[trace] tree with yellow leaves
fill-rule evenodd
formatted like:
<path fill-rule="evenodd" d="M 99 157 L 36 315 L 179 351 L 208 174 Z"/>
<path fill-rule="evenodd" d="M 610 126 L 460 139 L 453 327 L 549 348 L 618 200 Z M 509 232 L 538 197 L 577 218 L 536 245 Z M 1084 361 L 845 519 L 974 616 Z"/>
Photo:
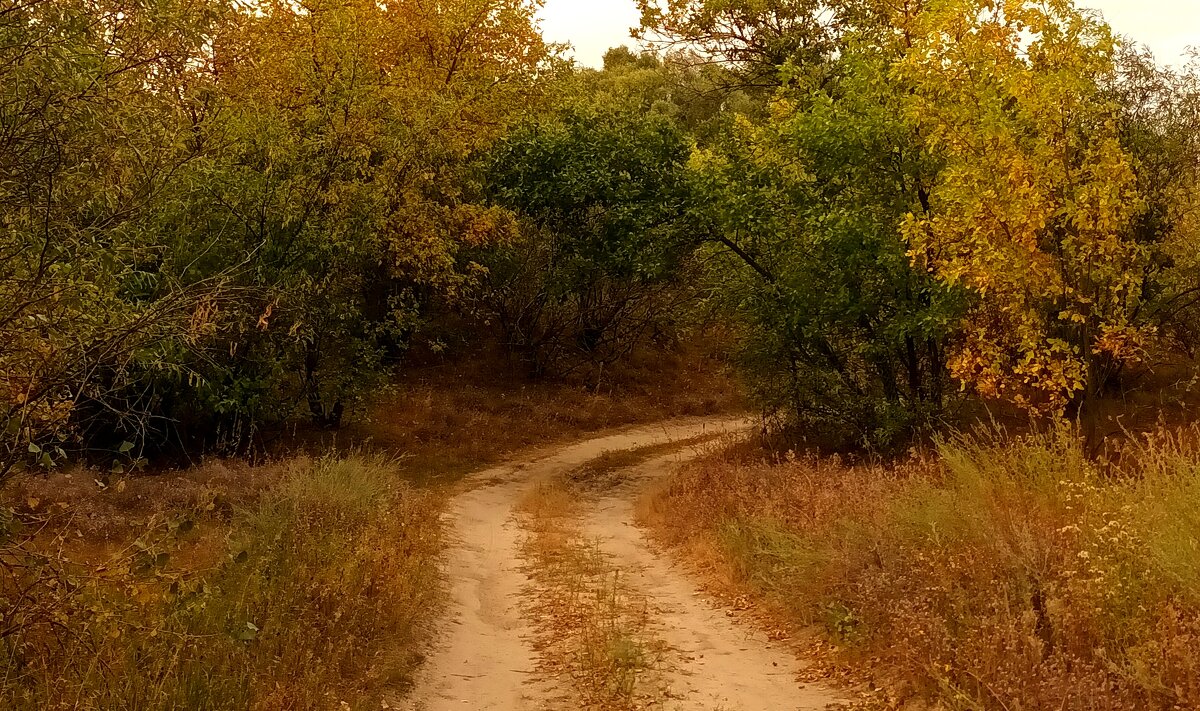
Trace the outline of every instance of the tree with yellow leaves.
<path fill-rule="evenodd" d="M 908 215 L 903 227 L 913 261 L 948 284 L 965 286 L 975 297 L 949 368 L 956 377 L 985 396 L 1004 398 L 1036 412 L 1060 412 L 1100 392 L 1116 369 L 1140 357 L 1149 331 L 1135 319 L 1143 293 L 1143 268 L 1150 251 L 1131 236 L 1129 228 L 1142 208 L 1133 163 L 1119 141 L 1116 106 L 1102 89 L 1114 73 L 1115 42 L 1108 27 L 1066 0 L 945 0 L 896 21 L 912 45 L 892 71 L 894 78 L 912 86 L 909 110 L 925 136 L 928 150 L 945 164 L 931 192 L 929 213 Z"/>
<path fill-rule="evenodd" d="M 191 172 L 184 217 L 193 231 L 172 252 L 180 263 L 190 263 L 209 240 L 229 245 L 218 252 L 250 263 L 242 278 L 263 293 L 242 315 L 226 349 L 210 359 L 221 366 L 210 382 L 239 384 L 234 398 L 225 385 L 213 389 L 201 409 L 229 408 L 237 419 L 255 420 L 270 412 L 288 412 L 277 400 L 306 400 L 313 420 L 328 427 L 339 423 L 346 398 L 385 353 L 402 351 L 419 320 L 422 307 L 433 296 L 458 295 L 471 270 L 460 269 L 458 250 L 489 240 L 507 224 L 501 216 L 464 198 L 464 169 L 470 155 L 494 142 L 536 99 L 540 70 L 552 54 L 533 21 L 538 4 L 524 0 L 455 0 L 451 2 L 347 0 L 260 0 L 253 12 L 243 12 L 215 37 L 213 60 L 219 93 L 204 139 L 214 146 L 213 160 Z M 270 307 L 271 319 L 259 318 Z"/>
<path fill-rule="evenodd" d="M 430 298 L 457 296 L 475 269 L 459 253 L 494 237 L 507 223 L 500 211 L 471 203 L 470 157 L 493 142 L 536 101 L 553 50 L 537 31 L 535 0 L 297 0 L 33 0 L 0 11 L 0 475 L 22 463 L 53 464 L 75 450 L 148 453 L 163 449 L 246 443 L 260 424 L 289 418 L 306 402 L 314 422 L 333 427 L 362 380 L 405 346 Z"/>

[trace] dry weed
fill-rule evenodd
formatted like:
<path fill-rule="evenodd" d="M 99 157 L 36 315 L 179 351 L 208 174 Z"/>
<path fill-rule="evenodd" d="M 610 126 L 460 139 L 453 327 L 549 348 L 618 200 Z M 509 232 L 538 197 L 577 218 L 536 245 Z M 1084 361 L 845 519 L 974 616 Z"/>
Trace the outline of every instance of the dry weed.
<path fill-rule="evenodd" d="M 83 565 L 67 553 L 79 531 L 60 523 L 50 539 L 9 540 L 0 555 L 0 695 L 7 709 L 155 709 L 341 709 L 345 700 L 375 708 L 405 680 L 415 661 L 425 619 L 438 600 L 437 557 L 442 547 L 436 500 L 401 484 L 393 462 L 374 458 L 287 461 L 253 506 L 223 511 L 211 501 L 188 514 L 155 518 L 133 542 Z M 222 544 L 206 566 L 197 568 L 195 555 L 179 564 L 176 557 L 217 534 Z M 70 507 L 53 515 L 70 517 Z"/>
<path fill-rule="evenodd" d="M 608 427 L 687 414 L 706 414 L 736 408 L 738 395 L 718 364 L 701 357 L 671 355 L 637 360 L 602 384 L 534 383 L 504 377 L 503 365 L 490 360 L 415 370 L 379 395 L 369 417 L 343 431 L 276 442 L 276 450 L 342 451 L 374 481 L 387 480 L 387 493 L 371 502 L 350 498 L 336 486 L 318 485 L 341 467 L 325 457 L 284 457 L 255 466 L 231 459 L 139 476 L 114 476 L 82 467 L 8 482 L 0 514 L 0 706 L 19 708 L 311 708 L 370 703 L 402 685 L 415 658 L 420 625 L 437 609 L 435 568 L 443 487 L 435 486 L 524 448 Z M 374 512 L 351 527 L 347 510 L 361 506 Z M 385 460 L 357 455 L 361 443 L 384 453 Z"/>
<path fill-rule="evenodd" d="M 417 480 L 445 481 L 507 458 L 518 450 L 576 438 L 587 433 L 625 425 L 660 421 L 676 417 L 706 415 L 737 411 L 743 406 L 740 394 L 720 363 L 697 355 L 642 354 L 597 388 L 594 383 L 530 382 L 519 376 L 504 377 L 505 365 L 493 362 L 417 370 L 379 394 L 365 418 L 336 435 L 340 444 L 406 454 L 405 469 Z"/>
<path fill-rule="evenodd" d="M 532 583 L 525 600 L 536 630 L 535 646 L 548 675 L 569 678 L 587 707 L 615 711 L 648 708 L 660 700 L 667 693 L 657 672 L 668 649 L 656 635 L 653 625 L 655 614 L 646 598 L 627 586 L 623 569 L 580 533 L 574 519 L 578 511 L 576 500 L 567 488 L 558 482 L 538 485 L 525 497 L 520 507 L 522 525 L 528 533 L 522 551 Z"/>
<path fill-rule="evenodd" d="M 1118 460 L 1096 461 L 1087 457 L 1076 432 L 1067 428 L 1037 435 L 962 437 L 942 446 L 938 454 L 888 466 L 846 465 L 835 459 L 801 458 L 775 465 L 711 456 L 688 467 L 650 503 L 647 518 L 664 541 L 719 562 L 720 573 L 798 627 L 818 623 L 841 650 L 840 657 L 875 671 L 877 679 L 888 683 L 894 704 L 918 696 L 952 709 L 1030 709 L 1095 710 L 1200 708 L 1200 562 L 1200 457 L 1179 438 L 1162 436 L 1131 445 Z"/>
<path fill-rule="evenodd" d="M 708 442 L 712 442 L 724 436 L 722 433 L 699 435 L 695 437 L 632 448 L 607 451 L 565 474 L 565 483 L 575 490 L 584 491 L 601 491 L 614 488 L 625 481 L 624 474 L 633 467 L 662 455 L 669 454 L 690 447 L 694 448 Z"/>

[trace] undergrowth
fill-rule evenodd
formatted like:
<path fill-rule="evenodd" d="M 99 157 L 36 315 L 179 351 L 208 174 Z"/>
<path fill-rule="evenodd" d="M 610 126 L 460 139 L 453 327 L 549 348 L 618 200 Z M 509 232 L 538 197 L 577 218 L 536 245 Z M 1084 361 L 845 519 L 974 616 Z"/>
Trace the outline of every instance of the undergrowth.
<path fill-rule="evenodd" d="M 676 417 L 709 415 L 739 411 L 744 405 L 738 389 L 720 361 L 695 353 L 637 352 L 599 385 L 593 383 L 528 381 L 493 359 L 415 370 L 379 393 L 368 412 L 339 433 L 311 433 L 321 442 L 406 453 L 405 470 L 416 480 L 446 481 L 508 456 L 519 450 L 565 440 L 608 428 L 660 421 Z"/>
<path fill-rule="evenodd" d="M 919 696 L 949 709 L 1167 710 L 1200 708 L 1200 456 L 1189 437 L 1158 433 L 1097 459 L 1087 457 L 1076 431 L 1066 428 L 1016 438 L 994 433 L 952 438 L 931 454 L 890 466 L 846 465 L 836 459 L 794 458 L 776 464 L 748 461 L 733 449 L 690 464 L 649 503 L 649 521 L 664 540 L 703 558 L 735 588 L 752 592 L 781 618 L 799 626 L 821 625 L 841 650 L 840 660 L 871 669 L 890 688 L 885 700 L 895 705 Z"/>
<path fill-rule="evenodd" d="M 441 531 L 432 495 L 403 486 L 394 462 L 383 458 L 356 456 L 344 459 L 295 459 L 279 465 L 274 479 L 247 508 L 223 505 L 219 498 L 199 499 L 193 511 L 154 518 L 134 542 L 83 561 L 73 546 L 79 530 L 52 518 L 73 516 L 68 503 L 43 516 L 24 514 L 10 519 L 0 558 L 0 706 L 16 709 L 377 709 L 402 689 L 417 658 L 422 623 L 438 598 L 437 558 Z"/>
<path fill-rule="evenodd" d="M 17 476 L 0 489 L 0 708 L 265 709 L 378 708 L 401 697 L 422 646 L 420 628 L 437 614 L 437 558 L 442 548 L 438 518 L 449 481 L 526 448 L 612 426 L 735 408 L 737 394 L 717 363 L 698 356 L 635 359 L 601 386 L 510 381 L 494 359 L 417 369 L 376 396 L 371 415 L 338 432 L 301 432 L 272 444 L 275 459 L 256 465 L 232 458 L 179 469 L 124 474 L 78 466 Z M 296 450 L 323 453 L 295 457 Z"/>

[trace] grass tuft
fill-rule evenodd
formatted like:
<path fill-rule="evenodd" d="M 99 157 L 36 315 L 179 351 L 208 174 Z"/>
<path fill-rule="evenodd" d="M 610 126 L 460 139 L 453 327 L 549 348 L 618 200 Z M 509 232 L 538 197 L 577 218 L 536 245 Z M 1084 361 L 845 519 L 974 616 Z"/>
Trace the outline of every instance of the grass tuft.
<path fill-rule="evenodd" d="M 534 642 L 547 672 L 570 681 L 586 707 L 615 711 L 645 708 L 664 697 L 656 672 L 667 649 L 652 629 L 654 613 L 645 597 L 632 590 L 624 579 L 625 573 L 595 542 L 581 535 L 577 527 L 578 501 L 561 482 L 544 483 L 532 489 L 520 505 L 522 524 L 528 533 L 522 550 L 532 582 L 527 598 L 537 635 Z"/>

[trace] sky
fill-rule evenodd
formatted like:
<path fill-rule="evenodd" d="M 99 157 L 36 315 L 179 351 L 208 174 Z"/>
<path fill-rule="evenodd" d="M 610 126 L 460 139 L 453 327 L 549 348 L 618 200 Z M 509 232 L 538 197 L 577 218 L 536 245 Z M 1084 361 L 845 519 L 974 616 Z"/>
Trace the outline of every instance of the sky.
<path fill-rule="evenodd" d="M 1200 0 L 1077 0 L 1078 6 L 1099 9 L 1117 33 L 1130 36 L 1139 42 L 1148 45 L 1161 62 L 1169 64 L 1183 63 L 1186 47 L 1194 45 L 1200 47 Z M 549 40 L 573 44 L 575 59 L 585 66 L 600 67 L 605 49 L 623 44 L 635 46 L 628 31 L 640 21 L 634 0 L 547 0 L 541 14 L 543 32 Z"/>

